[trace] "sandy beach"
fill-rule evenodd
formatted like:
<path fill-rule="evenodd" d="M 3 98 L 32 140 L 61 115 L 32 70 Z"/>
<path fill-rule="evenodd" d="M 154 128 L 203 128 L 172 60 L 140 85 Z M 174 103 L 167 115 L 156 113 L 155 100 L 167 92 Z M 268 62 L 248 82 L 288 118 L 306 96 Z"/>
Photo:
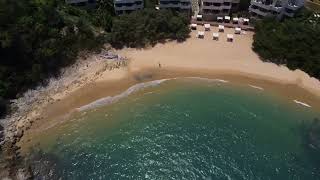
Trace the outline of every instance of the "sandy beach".
<path fill-rule="evenodd" d="M 73 69 L 72 80 L 63 80 L 64 84 L 55 85 L 51 87 L 44 88 L 42 95 L 32 102 L 29 109 L 25 110 L 23 114 L 16 114 L 13 124 L 18 128 L 24 129 L 24 135 L 18 145 L 23 145 L 30 141 L 31 137 L 39 132 L 57 124 L 69 113 L 82 106 L 104 97 L 117 95 L 137 83 L 166 78 L 183 77 L 199 77 L 225 79 L 232 82 L 246 84 L 254 88 L 259 88 L 276 92 L 286 98 L 303 102 L 316 109 L 320 109 L 320 83 L 317 79 L 309 77 L 307 74 L 299 70 L 292 71 L 283 66 L 278 66 L 271 63 L 262 62 L 256 54 L 252 51 L 251 46 L 253 39 L 253 32 L 248 31 L 240 35 L 234 35 L 234 42 L 227 42 L 226 37 L 227 33 L 233 34 L 235 30 L 226 28 L 224 33 L 220 33 L 220 37 L 219 41 L 212 40 L 212 33 L 218 31 L 217 27 L 211 27 L 211 31 L 206 31 L 204 40 L 196 38 L 197 31 L 192 31 L 191 36 L 187 41 L 182 43 L 172 42 L 168 42 L 164 44 L 159 44 L 152 48 L 140 49 L 123 49 L 115 52 L 129 59 L 128 65 L 109 69 L 105 61 L 97 59 L 98 55 L 92 55 L 82 62 L 91 62 L 89 63 L 84 63 Z M 70 74 L 63 75 L 65 79 L 70 79 Z M 52 91 L 53 87 L 60 90 Z"/>

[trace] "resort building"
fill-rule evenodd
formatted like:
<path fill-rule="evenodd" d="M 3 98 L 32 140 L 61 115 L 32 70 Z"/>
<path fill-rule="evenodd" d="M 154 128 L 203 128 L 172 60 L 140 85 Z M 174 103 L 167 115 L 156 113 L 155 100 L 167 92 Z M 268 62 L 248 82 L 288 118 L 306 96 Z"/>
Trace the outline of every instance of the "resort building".
<path fill-rule="evenodd" d="M 95 6 L 97 1 L 95 0 L 65 0 L 66 3 L 69 4 L 77 6 L 84 6 L 93 7 Z"/>
<path fill-rule="evenodd" d="M 161 9 L 173 9 L 179 11 L 191 12 L 192 8 L 191 4 L 191 0 L 160 0 L 159 3 L 160 10 Z"/>
<path fill-rule="evenodd" d="M 200 5 L 201 7 L 201 14 L 203 15 L 203 19 L 206 20 L 214 20 L 219 16 L 223 16 L 228 15 L 232 12 L 236 12 L 238 10 L 239 6 L 240 0 L 202 0 Z"/>
<path fill-rule="evenodd" d="M 121 14 L 128 13 L 133 12 L 131 11 L 139 10 L 143 9 L 144 5 L 143 0 L 114 0 L 114 5 L 115 13 L 119 15 Z"/>
<path fill-rule="evenodd" d="M 249 8 L 249 11 L 252 16 L 256 17 L 260 17 L 260 18 L 268 16 L 278 16 L 276 17 L 281 18 L 284 16 L 293 17 L 295 12 L 299 9 L 304 6 L 304 0 L 251 0 L 251 4 Z"/>

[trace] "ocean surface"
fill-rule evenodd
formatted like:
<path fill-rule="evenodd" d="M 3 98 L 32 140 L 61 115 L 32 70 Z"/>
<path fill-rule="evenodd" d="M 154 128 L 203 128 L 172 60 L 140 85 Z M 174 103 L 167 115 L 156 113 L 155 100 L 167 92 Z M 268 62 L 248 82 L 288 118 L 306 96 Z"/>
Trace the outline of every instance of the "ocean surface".
<path fill-rule="evenodd" d="M 32 162 L 35 168 L 37 178 L 45 177 L 51 179 L 176 179 L 202 179 L 209 180 L 250 179 L 291 180 L 296 179 L 307 180 L 320 179 L 320 164 L 307 147 L 303 130 L 303 126 L 315 118 L 320 117 L 320 113 L 310 108 L 295 103 L 291 100 L 277 96 L 277 94 L 255 87 L 216 80 L 188 78 L 165 81 L 159 81 L 152 85 L 144 86 L 139 86 L 138 90 L 130 90 L 114 98 L 106 98 L 81 108 L 67 120 L 43 132 L 32 140 L 36 142 L 33 151 Z"/>

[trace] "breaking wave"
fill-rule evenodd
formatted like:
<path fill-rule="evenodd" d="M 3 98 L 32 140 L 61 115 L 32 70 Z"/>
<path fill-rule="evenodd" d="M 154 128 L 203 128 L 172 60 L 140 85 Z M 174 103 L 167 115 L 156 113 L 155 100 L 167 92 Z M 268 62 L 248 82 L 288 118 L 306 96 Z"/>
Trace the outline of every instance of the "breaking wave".
<path fill-rule="evenodd" d="M 108 96 L 97 100 L 86 105 L 80 107 L 75 110 L 79 111 L 83 111 L 92 109 L 107 105 L 114 103 L 125 97 L 129 96 L 131 94 L 139 91 L 149 87 L 154 87 L 159 85 L 164 82 L 169 80 L 182 79 L 193 79 L 204 80 L 210 82 L 215 82 L 226 83 L 230 82 L 222 79 L 213 79 L 197 77 L 185 77 L 183 78 L 175 78 L 156 80 L 148 82 L 140 83 L 137 84 L 132 86 L 125 91 L 120 94 L 113 96 Z"/>
<path fill-rule="evenodd" d="M 108 96 L 97 100 L 93 102 L 78 108 L 76 109 L 79 111 L 89 110 L 92 109 L 113 103 L 114 103 L 125 97 L 126 97 L 133 93 L 138 91 L 149 87 L 153 87 L 157 86 L 162 83 L 170 79 L 162 79 L 160 80 L 156 80 L 148 82 L 136 84 L 137 85 L 132 86 L 122 93 L 115 96 Z"/>

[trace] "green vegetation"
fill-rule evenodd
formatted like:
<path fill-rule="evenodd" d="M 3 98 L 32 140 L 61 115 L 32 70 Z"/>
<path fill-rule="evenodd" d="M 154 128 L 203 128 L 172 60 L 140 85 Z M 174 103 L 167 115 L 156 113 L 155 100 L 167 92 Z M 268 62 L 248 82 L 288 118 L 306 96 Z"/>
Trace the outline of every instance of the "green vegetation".
<path fill-rule="evenodd" d="M 114 16 L 113 4 L 112 0 L 100 0 L 97 9 L 87 10 L 67 5 L 63 1 L 57 0 L 0 0 L 0 111 L 0 115 L 7 111 L 8 100 L 13 98 L 30 88 L 34 87 L 40 83 L 45 83 L 47 78 L 53 76 L 58 76 L 60 69 L 73 63 L 78 55 L 79 51 L 86 51 L 99 50 L 102 44 L 110 42 L 113 46 L 120 47 L 126 46 L 135 47 L 142 47 L 169 39 L 180 40 L 184 40 L 189 35 L 188 24 L 188 19 L 180 14 L 169 11 L 157 11 L 152 8 L 119 17 Z M 154 1 L 148 0 L 149 3 Z"/>
<path fill-rule="evenodd" d="M 157 0 L 144 0 L 144 8 L 153 9 L 155 9 L 156 3 L 157 5 Z"/>
<path fill-rule="evenodd" d="M 130 14 L 121 16 L 114 19 L 110 42 L 114 47 L 121 48 L 125 46 L 130 47 L 144 47 L 147 45 L 154 45 L 158 42 L 161 42 L 168 39 L 182 41 L 186 39 L 189 35 L 190 30 L 188 26 L 189 20 L 187 16 L 182 14 L 167 10 L 163 10 L 157 11 L 149 9 L 144 9 L 146 10 L 137 11 Z"/>
<path fill-rule="evenodd" d="M 85 11 L 61 4 L 54 0 L 42 2 L 38 1 L 22 0 L 17 1 L 11 0 L 0 0 L 0 60 L 0 97 L 6 99 L 15 98 L 17 94 L 24 91 L 40 82 L 45 82 L 45 79 L 52 75 L 58 75 L 59 69 L 72 63 L 80 50 L 92 50 L 98 48 L 102 41 L 101 37 L 97 35 L 91 21 L 90 17 Z M 5 108 L 0 108 L 3 112 Z"/>
<path fill-rule="evenodd" d="M 320 18 L 315 17 L 313 13 L 303 10 L 294 18 L 286 19 L 282 22 L 279 22 L 273 19 L 266 19 L 260 22 L 257 22 L 255 27 L 256 33 L 254 36 L 253 50 L 257 52 L 265 61 L 269 61 L 281 65 L 285 65 L 292 70 L 296 69 L 300 69 L 306 72 L 311 76 L 318 78 L 320 78 Z"/>

